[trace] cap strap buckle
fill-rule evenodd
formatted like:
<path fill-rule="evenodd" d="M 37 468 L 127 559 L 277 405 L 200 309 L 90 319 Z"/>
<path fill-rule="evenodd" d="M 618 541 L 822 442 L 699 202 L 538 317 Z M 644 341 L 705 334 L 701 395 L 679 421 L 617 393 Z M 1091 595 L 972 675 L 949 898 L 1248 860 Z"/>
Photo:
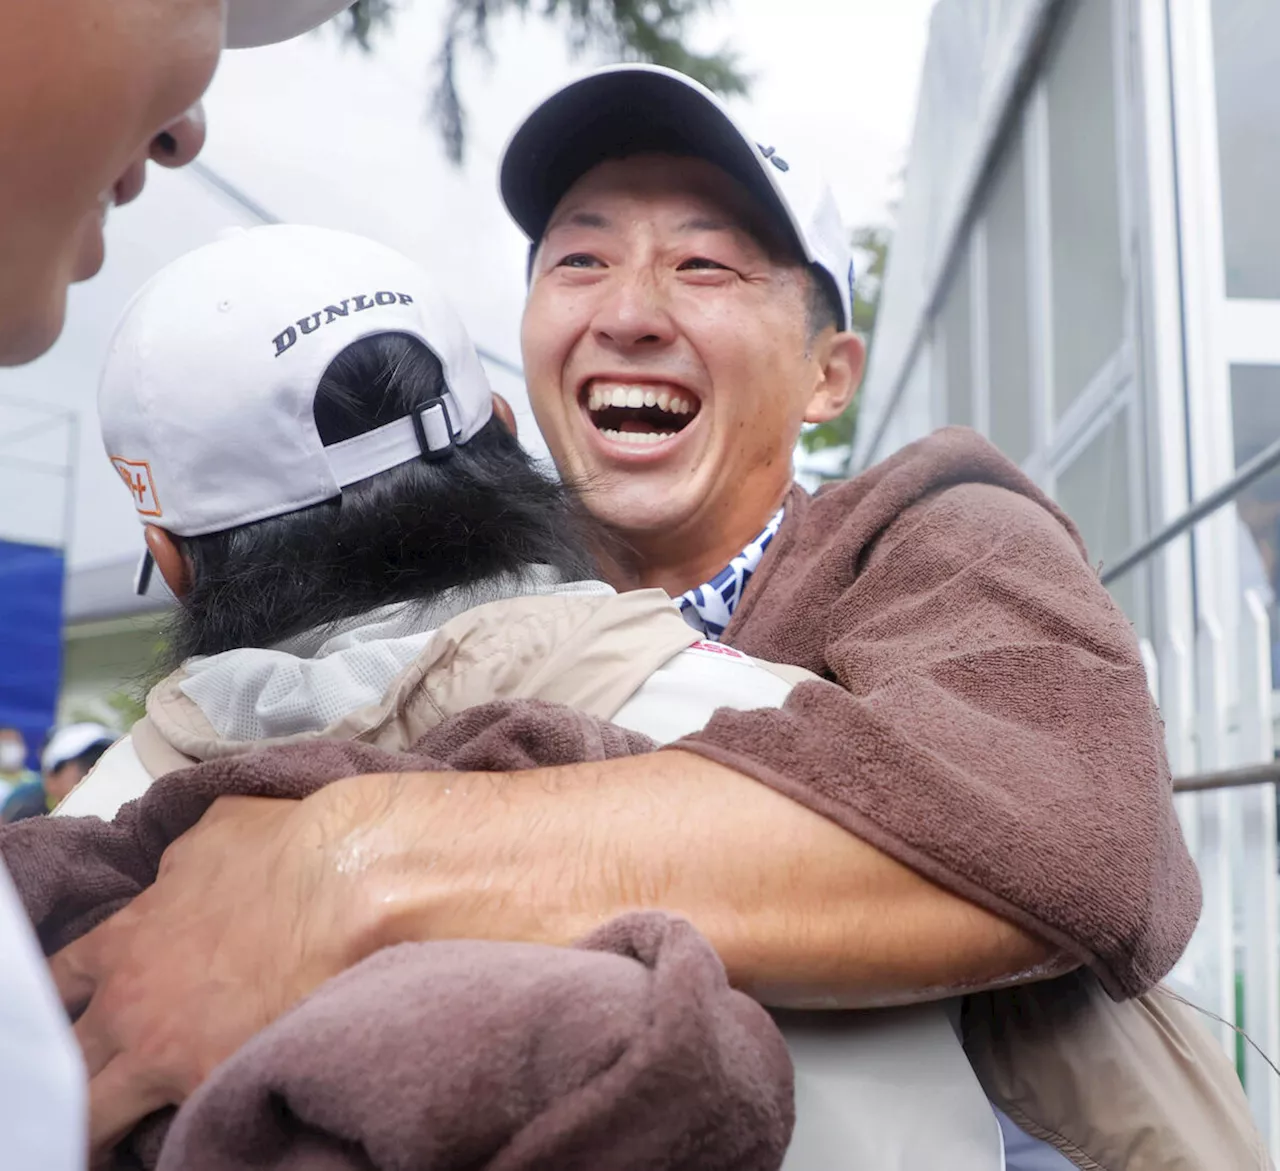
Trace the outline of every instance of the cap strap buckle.
<path fill-rule="evenodd" d="M 463 438 L 463 416 L 452 393 L 446 390 L 411 412 L 380 427 L 323 447 L 334 479 L 339 490 L 401 464 L 422 459 L 432 461 L 446 459 Z"/>
<path fill-rule="evenodd" d="M 451 402 L 452 396 L 448 390 L 441 395 L 430 400 L 425 407 L 411 415 L 411 420 L 423 459 L 432 462 L 448 458 L 456 444 L 456 438 L 461 432 L 461 426 L 455 421 L 456 405 Z"/>
<path fill-rule="evenodd" d="M 148 548 L 142 554 L 135 572 L 134 581 L 134 594 L 140 597 L 147 596 L 155 568 L 154 558 Z"/>

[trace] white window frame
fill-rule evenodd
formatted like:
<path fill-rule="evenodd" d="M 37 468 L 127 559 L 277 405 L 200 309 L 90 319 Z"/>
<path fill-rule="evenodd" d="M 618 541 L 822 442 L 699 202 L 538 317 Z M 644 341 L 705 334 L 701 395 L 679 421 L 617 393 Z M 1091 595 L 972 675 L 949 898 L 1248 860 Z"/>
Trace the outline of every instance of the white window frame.
<path fill-rule="evenodd" d="M 1211 0 L 1168 0 L 1175 119 L 1178 126 L 1178 187 L 1182 214 L 1180 226 L 1183 261 L 1188 426 L 1192 496 L 1198 500 L 1229 480 L 1235 473 L 1230 370 L 1235 365 L 1280 365 L 1280 301 L 1229 299 L 1226 292 L 1225 255 Z M 1213 615 L 1228 633 L 1237 629 L 1239 618 L 1238 522 L 1235 507 L 1225 506 L 1196 529 L 1195 587 L 1201 615 Z M 1228 676 L 1234 686 L 1237 674 L 1233 664 Z"/>
<path fill-rule="evenodd" d="M 990 438 L 990 385 L 988 287 L 986 211 L 971 229 L 968 246 L 970 313 L 971 400 L 970 411 L 972 427 L 985 437 Z"/>
<path fill-rule="evenodd" d="M 1058 419 L 1054 381 L 1052 257 L 1052 212 L 1050 186 L 1049 123 L 1047 76 L 1038 79 L 1028 126 L 1031 148 L 1027 152 L 1029 171 L 1035 178 L 1027 184 L 1035 196 L 1028 213 L 1038 272 L 1031 306 L 1039 319 L 1038 345 L 1042 345 L 1042 436 L 1052 465 L 1063 450 L 1074 445 L 1080 433 L 1092 427 L 1097 414 L 1109 410 L 1109 400 L 1136 377 L 1133 343 L 1136 331 L 1135 265 L 1130 244 L 1134 237 L 1131 149 L 1123 115 L 1130 101 L 1126 62 L 1127 22 L 1122 5 L 1109 0 L 1082 0 L 1086 2 L 1111 4 L 1114 96 L 1117 200 L 1123 316 L 1119 345 L 1092 376 L 1084 389 Z"/>
<path fill-rule="evenodd" d="M 1135 381 L 1131 379 L 1121 385 L 1072 437 L 1070 442 L 1062 444 L 1055 453 L 1041 482 L 1051 496 L 1057 500 L 1058 479 L 1118 417 L 1125 416 L 1128 474 L 1127 510 L 1130 538 L 1135 544 L 1145 533 L 1145 502 L 1143 457 L 1145 442 L 1141 424 L 1140 396 Z M 1151 618 L 1149 566 L 1139 566 L 1130 572 L 1136 583 L 1133 595 L 1136 611 L 1128 617 L 1145 638 L 1153 634 Z M 1102 549 L 1090 547 L 1088 551 L 1095 565 L 1102 561 Z M 1127 550 L 1120 550 L 1111 555 L 1121 555 Z"/>
<path fill-rule="evenodd" d="M 1174 114 L 1165 4 L 1139 0 L 1127 0 L 1128 42 L 1135 56 L 1129 71 L 1133 79 L 1125 111 L 1136 196 L 1142 211 L 1134 216 L 1137 325 L 1135 348 L 1140 422 L 1146 441 L 1147 530 L 1153 531 L 1184 513 L 1191 503 L 1183 359 L 1181 278 Z M 1192 540 L 1183 535 L 1155 556 L 1149 574 L 1150 629 L 1163 663 L 1191 653 L 1195 640 Z"/>

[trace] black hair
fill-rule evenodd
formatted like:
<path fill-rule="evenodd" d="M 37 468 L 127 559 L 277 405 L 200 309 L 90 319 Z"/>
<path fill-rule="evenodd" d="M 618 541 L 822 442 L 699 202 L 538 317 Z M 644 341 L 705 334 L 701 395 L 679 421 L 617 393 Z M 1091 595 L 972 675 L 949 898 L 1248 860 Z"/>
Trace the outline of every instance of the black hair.
<path fill-rule="evenodd" d="M 586 537 L 589 522 L 572 492 L 539 468 L 495 415 L 476 435 L 440 460 L 415 459 L 345 488 L 339 497 L 303 509 L 225 531 L 180 540 L 190 568 L 191 584 L 166 634 L 165 665 L 241 647 L 260 647 L 396 602 L 428 598 L 450 588 L 474 584 L 487 577 L 547 564 L 572 581 L 596 573 Z M 422 410 L 446 388 L 441 362 L 421 342 L 405 334 L 381 334 L 353 343 L 336 358 L 324 374 L 315 398 L 315 422 L 326 447 Z"/>
<path fill-rule="evenodd" d="M 76 756 L 64 761 L 58 767 L 64 767 L 69 764 L 74 764 L 80 771 L 82 776 L 89 772 L 112 745 L 112 740 L 101 740 L 93 744 L 83 752 Z"/>
<path fill-rule="evenodd" d="M 806 311 L 808 338 L 811 344 L 830 326 L 840 331 L 844 326 L 844 308 L 830 273 L 812 264 L 809 269 Z"/>

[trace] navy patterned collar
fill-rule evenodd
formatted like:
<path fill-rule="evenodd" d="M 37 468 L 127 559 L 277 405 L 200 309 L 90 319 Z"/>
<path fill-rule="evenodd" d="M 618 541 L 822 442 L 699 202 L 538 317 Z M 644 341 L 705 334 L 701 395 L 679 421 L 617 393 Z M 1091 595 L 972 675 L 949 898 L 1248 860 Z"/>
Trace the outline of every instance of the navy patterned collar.
<path fill-rule="evenodd" d="M 721 571 L 708 582 L 687 591 L 676 599 L 686 622 L 712 641 L 718 641 L 729 623 L 753 574 L 757 569 L 769 545 L 778 531 L 784 517 L 785 507 L 779 509 L 760 533 Z"/>

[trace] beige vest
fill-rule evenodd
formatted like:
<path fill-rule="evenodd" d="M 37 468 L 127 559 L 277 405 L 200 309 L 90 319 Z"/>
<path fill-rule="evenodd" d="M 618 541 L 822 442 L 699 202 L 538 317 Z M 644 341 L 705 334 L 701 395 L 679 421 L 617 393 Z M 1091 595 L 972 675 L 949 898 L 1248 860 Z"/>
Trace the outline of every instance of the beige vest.
<path fill-rule="evenodd" d="M 999 1171 L 1000 1146 L 987 1097 L 1028 1133 L 1048 1143 L 1083 1171 L 1248 1171 L 1270 1167 L 1233 1068 L 1194 1014 L 1161 989 L 1131 1001 L 1114 1003 L 1087 972 L 1043 983 L 969 996 L 962 1001 L 965 1062 L 943 1005 L 847 1013 L 778 1013 L 797 1071 L 797 1131 L 785 1171 L 867 1168 L 930 1171 Z M 698 639 L 659 590 L 607 596 L 540 596 L 496 602 L 468 611 L 443 625 L 379 703 L 351 714 L 322 731 L 273 740 L 274 745 L 322 737 L 360 740 L 390 751 L 404 751 L 428 729 L 465 708 L 496 699 L 534 698 L 558 702 L 608 720 L 658 667 Z M 147 715 L 132 731 L 137 755 L 153 777 L 204 760 L 264 747 L 222 740 L 180 688 L 181 672 L 157 686 L 148 698 Z M 792 683 L 814 678 L 798 668 L 769 666 Z"/>
<path fill-rule="evenodd" d="M 1251 1171 L 1272 1167 L 1234 1068 L 1204 1025 L 1202 1016 L 1163 987 L 1124 1003 L 1112 1000 L 1090 972 L 1080 971 L 1048 982 L 969 996 L 965 1001 L 963 1027 L 966 1050 L 988 1096 L 1026 1132 L 1045 1141 L 1085 1171 Z"/>
<path fill-rule="evenodd" d="M 699 639 L 660 590 L 643 590 L 613 595 L 541 595 L 491 602 L 469 610 L 443 624 L 377 703 L 351 713 L 319 731 L 250 742 L 223 739 L 180 688 L 187 674 L 180 669 L 157 685 L 147 697 L 147 716 L 132 729 L 135 751 L 153 778 L 200 761 L 317 739 L 357 740 L 391 752 L 405 752 L 427 731 L 460 711 L 494 700 L 532 698 L 563 704 L 604 719 L 610 718 L 656 669 Z M 808 674 L 793 667 L 770 668 L 793 680 Z"/>

